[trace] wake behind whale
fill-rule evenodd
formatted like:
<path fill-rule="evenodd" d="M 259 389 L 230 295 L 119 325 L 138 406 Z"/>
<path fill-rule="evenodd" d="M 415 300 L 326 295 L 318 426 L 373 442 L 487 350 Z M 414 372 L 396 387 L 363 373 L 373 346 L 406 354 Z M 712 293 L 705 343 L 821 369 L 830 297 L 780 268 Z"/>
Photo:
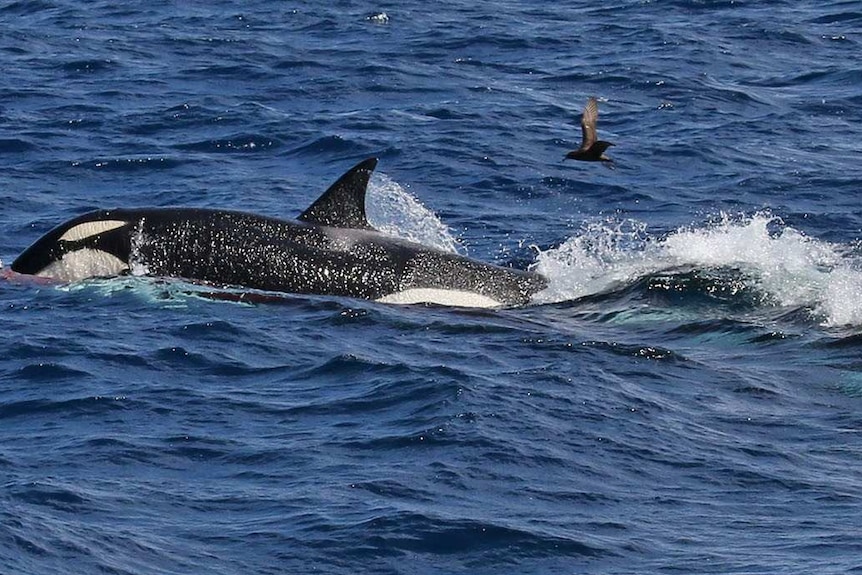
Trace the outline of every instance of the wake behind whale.
<path fill-rule="evenodd" d="M 534 269 L 549 279 L 549 287 L 534 296 L 534 304 L 550 304 L 624 292 L 636 285 L 650 295 L 642 310 L 629 310 L 627 317 L 662 316 L 662 306 L 673 305 L 675 314 L 681 312 L 680 301 L 709 301 L 711 307 L 696 306 L 693 315 L 703 318 L 705 313 L 741 318 L 768 317 L 794 311 L 826 327 L 862 325 L 862 261 L 856 248 L 807 236 L 768 211 L 751 216 L 722 214 L 713 221 L 660 234 L 649 233 L 646 223 L 632 220 L 593 220 L 584 223 L 581 230 L 557 246 L 539 252 Z"/>

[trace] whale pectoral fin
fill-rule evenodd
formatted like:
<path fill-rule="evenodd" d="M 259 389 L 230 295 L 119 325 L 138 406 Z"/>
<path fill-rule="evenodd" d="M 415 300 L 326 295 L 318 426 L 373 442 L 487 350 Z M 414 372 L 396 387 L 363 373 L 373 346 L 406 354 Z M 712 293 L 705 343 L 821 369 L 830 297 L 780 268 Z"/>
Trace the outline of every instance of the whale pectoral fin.
<path fill-rule="evenodd" d="M 300 221 L 326 226 L 359 229 L 372 229 L 367 220 L 365 208 L 365 199 L 367 187 L 370 177 L 377 164 L 377 158 L 369 158 L 350 169 L 340 178 L 306 210 L 298 217 Z"/>

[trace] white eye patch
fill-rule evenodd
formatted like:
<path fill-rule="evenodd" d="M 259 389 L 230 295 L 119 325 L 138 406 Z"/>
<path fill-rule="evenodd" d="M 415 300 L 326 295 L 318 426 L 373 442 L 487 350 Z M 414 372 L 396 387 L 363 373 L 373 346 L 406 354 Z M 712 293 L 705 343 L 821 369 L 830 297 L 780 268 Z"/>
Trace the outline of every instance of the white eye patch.
<path fill-rule="evenodd" d="M 126 225 L 128 222 L 117 220 L 98 220 L 79 224 L 66 231 L 59 239 L 61 241 L 80 241 Z"/>

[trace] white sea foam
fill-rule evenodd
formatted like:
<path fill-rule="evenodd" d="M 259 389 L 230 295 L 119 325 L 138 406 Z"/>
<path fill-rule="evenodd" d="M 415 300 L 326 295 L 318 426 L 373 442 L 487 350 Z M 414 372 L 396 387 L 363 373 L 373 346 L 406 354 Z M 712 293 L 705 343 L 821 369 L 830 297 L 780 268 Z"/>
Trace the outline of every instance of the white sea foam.
<path fill-rule="evenodd" d="M 367 21 L 377 24 L 386 24 L 390 22 L 390 17 L 384 12 L 380 12 L 369 15 L 366 18 Z"/>
<path fill-rule="evenodd" d="M 551 287 L 536 296 L 536 303 L 564 301 L 608 290 L 649 274 L 680 267 L 708 268 L 713 267 L 731 267 L 741 271 L 748 285 L 762 294 L 765 305 L 809 308 L 816 319 L 829 326 L 862 324 L 862 264 L 857 257 L 848 254 L 845 247 L 807 236 L 767 212 L 748 217 L 731 217 L 723 214 L 717 221 L 698 227 L 679 229 L 662 238 L 650 236 L 643 224 L 629 220 L 592 222 L 559 247 L 538 253 L 535 269 L 549 278 Z"/>
<path fill-rule="evenodd" d="M 146 302 L 169 308 L 187 308 L 187 301 L 197 287 L 180 280 L 172 280 L 135 277 L 131 276 L 120 276 L 109 278 L 93 278 L 82 281 L 60 285 L 56 289 L 69 292 L 88 291 L 93 291 L 106 297 L 113 297 L 121 295 L 129 295 Z"/>
<path fill-rule="evenodd" d="M 618 285 L 630 282 L 656 269 L 656 264 L 647 252 L 649 241 L 644 224 L 631 220 L 618 221 L 606 220 L 585 223 L 580 233 L 570 238 L 558 247 L 539 253 L 534 269 L 548 278 L 551 285 L 535 297 L 536 303 L 548 303 L 570 300 L 608 290 Z"/>
<path fill-rule="evenodd" d="M 448 227 L 430 210 L 424 206 L 406 190 L 396 182 L 384 174 L 375 172 L 370 182 L 366 204 L 366 209 L 370 224 L 383 233 L 407 239 L 428 246 L 455 253 L 459 253 L 459 245 Z"/>

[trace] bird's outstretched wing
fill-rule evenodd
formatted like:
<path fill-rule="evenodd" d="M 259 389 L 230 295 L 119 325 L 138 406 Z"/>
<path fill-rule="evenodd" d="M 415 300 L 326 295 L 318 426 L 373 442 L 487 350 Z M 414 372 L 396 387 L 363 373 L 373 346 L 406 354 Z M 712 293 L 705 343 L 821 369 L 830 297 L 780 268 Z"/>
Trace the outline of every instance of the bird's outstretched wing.
<path fill-rule="evenodd" d="M 584 109 L 581 120 L 582 133 L 583 138 L 580 150 L 587 150 L 596 142 L 597 138 L 596 125 L 598 117 L 598 109 L 595 97 L 590 97 Z"/>

